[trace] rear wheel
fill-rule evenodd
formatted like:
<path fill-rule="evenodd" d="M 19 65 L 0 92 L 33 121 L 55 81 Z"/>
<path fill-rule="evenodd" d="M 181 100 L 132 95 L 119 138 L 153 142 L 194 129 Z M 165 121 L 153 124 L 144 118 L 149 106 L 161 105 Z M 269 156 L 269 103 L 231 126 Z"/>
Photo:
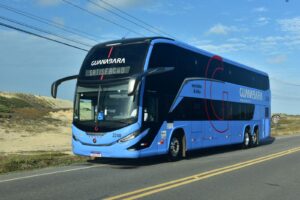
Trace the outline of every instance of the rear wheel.
<path fill-rule="evenodd" d="M 170 142 L 168 156 L 169 160 L 174 161 L 181 159 L 182 155 L 182 139 L 181 137 L 177 135 L 173 135 Z"/>
<path fill-rule="evenodd" d="M 247 149 L 245 148 L 249 148 L 250 144 L 250 140 L 251 136 L 250 131 L 249 129 L 245 129 L 244 136 L 244 140 L 242 146 L 242 148 Z"/>
<path fill-rule="evenodd" d="M 259 130 L 260 129 L 256 128 L 253 135 L 252 136 L 251 146 L 253 146 L 254 147 L 259 145 Z"/>

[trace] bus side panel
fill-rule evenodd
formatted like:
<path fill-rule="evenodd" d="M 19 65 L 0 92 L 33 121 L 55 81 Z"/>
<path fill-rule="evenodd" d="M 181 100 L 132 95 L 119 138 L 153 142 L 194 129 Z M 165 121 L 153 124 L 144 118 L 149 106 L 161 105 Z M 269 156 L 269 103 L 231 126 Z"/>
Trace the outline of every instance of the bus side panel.
<path fill-rule="evenodd" d="M 187 144 L 188 142 L 191 147 L 190 149 L 194 149 L 203 147 L 203 140 L 205 133 L 205 122 L 201 121 L 191 121 L 191 125 L 190 140 L 187 140 Z"/>
<path fill-rule="evenodd" d="M 191 137 L 191 129 L 190 122 L 184 121 L 174 121 L 173 123 L 168 125 L 169 124 L 165 121 L 157 133 L 150 147 L 147 148 L 140 151 L 141 158 L 142 157 L 165 154 L 168 152 L 169 144 L 172 136 L 176 130 L 181 129 L 183 130 L 186 138 L 186 146 L 187 150 L 193 149 L 192 148 Z"/>
<path fill-rule="evenodd" d="M 243 131 L 245 130 L 243 130 L 245 126 L 245 124 L 238 121 L 231 121 L 230 124 L 230 136 L 231 140 L 230 140 L 232 144 L 242 143 L 243 141 Z"/>

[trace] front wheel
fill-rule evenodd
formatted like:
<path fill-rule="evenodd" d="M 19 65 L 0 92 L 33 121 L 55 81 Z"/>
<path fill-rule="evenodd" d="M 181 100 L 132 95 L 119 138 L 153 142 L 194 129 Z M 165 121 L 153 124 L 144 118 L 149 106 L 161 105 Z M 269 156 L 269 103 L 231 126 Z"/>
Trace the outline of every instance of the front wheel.
<path fill-rule="evenodd" d="M 168 156 L 169 160 L 174 161 L 181 159 L 182 155 L 182 139 L 177 135 L 173 135 L 175 136 L 172 136 L 169 147 Z"/>

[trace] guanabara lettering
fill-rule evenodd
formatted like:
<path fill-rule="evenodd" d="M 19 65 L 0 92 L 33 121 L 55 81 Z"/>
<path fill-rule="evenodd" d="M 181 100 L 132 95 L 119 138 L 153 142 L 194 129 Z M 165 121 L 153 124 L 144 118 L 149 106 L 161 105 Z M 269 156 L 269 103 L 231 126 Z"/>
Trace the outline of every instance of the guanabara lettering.
<path fill-rule="evenodd" d="M 245 98 L 256 100 L 263 100 L 263 96 L 262 92 L 255 90 L 248 89 L 244 88 L 240 88 L 240 97 Z"/>
<path fill-rule="evenodd" d="M 107 58 L 109 59 L 105 59 L 95 60 L 91 62 L 91 66 L 103 65 L 110 64 L 125 64 L 125 58 Z"/>

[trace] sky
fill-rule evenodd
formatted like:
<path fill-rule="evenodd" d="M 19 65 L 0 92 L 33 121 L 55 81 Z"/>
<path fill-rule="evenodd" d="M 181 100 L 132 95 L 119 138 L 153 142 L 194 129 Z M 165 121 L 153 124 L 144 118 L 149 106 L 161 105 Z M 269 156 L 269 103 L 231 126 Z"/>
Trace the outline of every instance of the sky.
<path fill-rule="evenodd" d="M 299 77 L 300 69 L 300 1 L 296 0 L 188 0 L 181 1 L 177 0 L 106 0 L 104 1 L 120 9 L 116 10 L 100 0 L 74 0 L 69 2 L 82 8 L 75 7 L 62 0 L 0 0 L 0 22 L 33 31 L 11 21 L 13 20 L 48 31 L 49 33 L 40 33 L 48 37 L 73 44 L 82 48 L 87 49 L 96 44 L 101 42 L 123 38 L 164 35 L 252 67 L 267 72 L 271 78 L 272 104 L 272 113 L 300 114 L 300 81 Z M 0 26 L 0 91 L 21 92 L 50 96 L 50 87 L 52 82 L 65 76 L 78 74 L 82 62 L 87 52 L 9 29 Z M 58 98 L 72 99 L 74 94 L 75 82 L 61 84 L 58 94 Z M 44 24 L 11 11 L 13 9 L 46 19 L 51 23 L 55 23 L 58 28 Z M 50 32 L 73 40 L 80 41 L 83 45 L 52 36 Z M 79 35 L 62 30 L 70 27 L 80 31 Z M 144 25 L 136 26 L 141 23 L 135 19 L 141 20 L 151 26 Z M 120 11 L 126 12 L 137 19 L 131 18 Z M 128 17 L 132 22 L 123 19 Z M 108 11 L 112 11 L 120 16 L 118 16 Z M 97 3 L 100 7 L 96 6 L 93 2 Z"/>

